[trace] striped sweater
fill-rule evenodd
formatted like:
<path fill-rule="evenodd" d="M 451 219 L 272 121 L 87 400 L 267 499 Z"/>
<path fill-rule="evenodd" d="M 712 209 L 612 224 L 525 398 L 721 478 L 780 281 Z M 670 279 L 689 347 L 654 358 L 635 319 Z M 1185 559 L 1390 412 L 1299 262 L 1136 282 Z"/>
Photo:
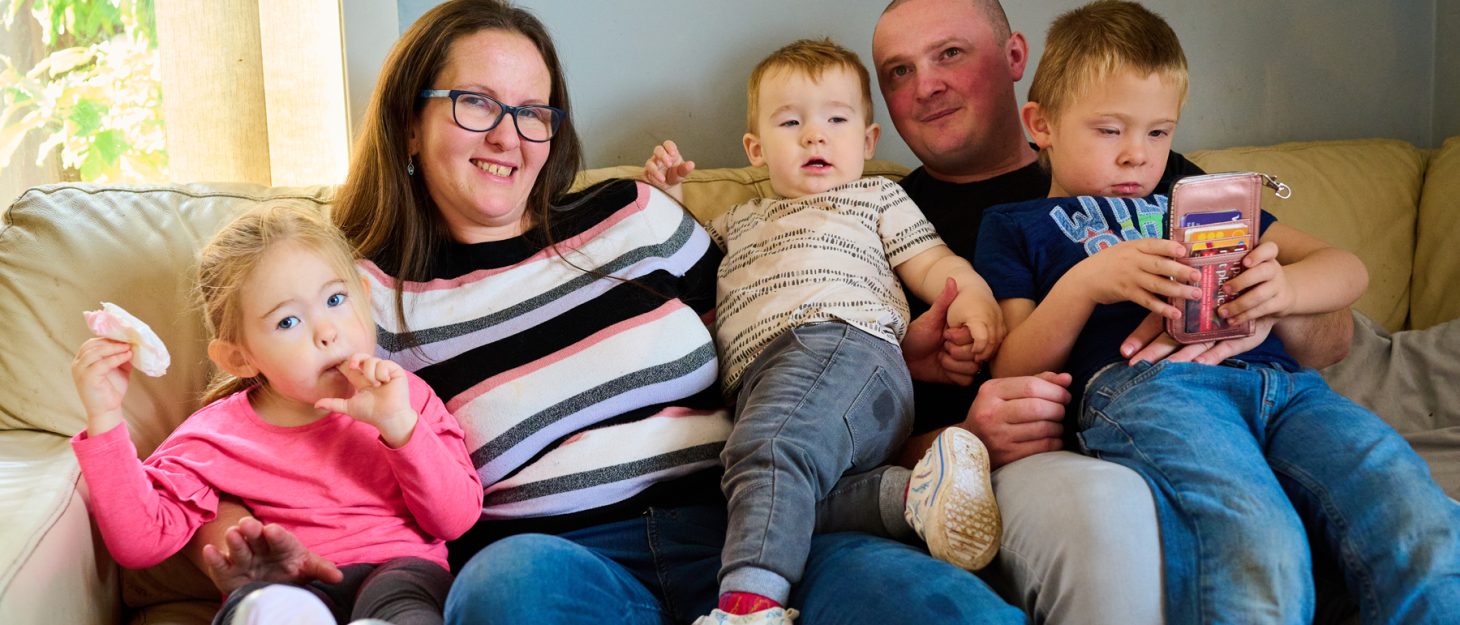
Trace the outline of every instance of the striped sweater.
<path fill-rule="evenodd" d="M 731 426 L 718 392 L 716 354 L 705 320 L 713 316 L 715 273 L 721 255 L 700 225 L 671 199 L 646 185 L 612 180 L 564 202 L 573 208 L 554 212 L 553 230 L 559 252 L 531 242 L 531 236 L 476 244 L 448 244 L 429 281 L 401 283 L 375 262 L 363 261 L 378 326 L 379 353 L 425 379 L 461 423 L 473 462 L 485 487 L 482 520 L 537 519 L 552 517 L 594 518 L 590 512 L 624 502 L 652 486 L 718 466 L 717 457 Z M 419 345 L 410 348 L 395 313 L 396 291 L 404 291 L 405 315 Z"/>
<path fill-rule="evenodd" d="M 707 224 L 711 238 L 727 252 L 718 272 L 718 315 L 715 331 L 720 351 L 725 393 L 733 400 L 743 374 L 771 342 L 788 330 L 818 322 L 838 320 L 898 346 L 909 324 L 909 308 L 894 268 L 942 242 L 935 230 L 899 185 L 883 177 L 862 178 L 816 194 L 787 199 L 759 198 L 733 207 Z"/>

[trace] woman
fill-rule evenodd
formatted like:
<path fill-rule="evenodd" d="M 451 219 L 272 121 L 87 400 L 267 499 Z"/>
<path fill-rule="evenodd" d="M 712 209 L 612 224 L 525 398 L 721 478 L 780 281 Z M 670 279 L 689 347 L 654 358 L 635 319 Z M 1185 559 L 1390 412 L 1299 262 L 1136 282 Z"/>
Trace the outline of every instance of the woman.
<path fill-rule="evenodd" d="M 457 580 L 446 603 L 447 622 L 688 622 L 714 609 L 725 518 L 716 458 L 730 427 L 719 398 L 712 338 L 703 321 L 712 313 L 718 252 L 698 224 L 672 200 L 645 185 L 618 180 L 566 197 L 581 160 L 561 68 L 544 27 L 527 12 L 490 0 L 455 0 L 433 8 L 404 33 L 383 69 L 335 216 L 365 261 L 385 353 L 429 382 L 461 423 L 486 490 L 482 522 L 450 548 Z M 812 623 L 1023 622 L 1024 618 L 976 578 L 910 547 L 863 534 L 819 535 L 791 603 Z M 287 575 L 318 561 L 290 549 L 289 537 L 263 534 L 253 524 L 228 538 L 240 556 L 272 554 L 286 563 L 227 561 L 210 550 L 209 563 L 219 576 Z"/>

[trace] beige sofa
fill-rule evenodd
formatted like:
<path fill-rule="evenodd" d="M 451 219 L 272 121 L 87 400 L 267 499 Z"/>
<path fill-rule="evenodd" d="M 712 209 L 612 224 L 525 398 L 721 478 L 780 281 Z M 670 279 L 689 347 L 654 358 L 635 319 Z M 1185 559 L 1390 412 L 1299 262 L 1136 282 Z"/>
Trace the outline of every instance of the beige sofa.
<path fill-rule="evenodd" d="M 173 352 L 173 369 L 163 378 L 136 377 L 125 407 L 132 435 L 141 451 L 150 451 L 194 408 L 205 377 L 203 329 L 187 298 L 192 257 L 203 240 L 239 209 L 267 198 L 286 196 L 327 204 L 330 190 L 214 185 L 126 187 L 59 183 L 30 190 L 9 209 L 0 228 L 0 480 L 0 623 L 205 623 L 216 606 L 216 592 L 179 557 L 149 571 L 121 573 L 106 552 L 86 513 L 87 492 L 67 443 L 69 436 L 84 428 L 85 419 L 69 379 L 68 362 L 87 334 L 80 312 L 104 300 L 119 303 L 154 325 Z M 1293 187 L 1293 199 L 1268 204 L 1282 219 L 1359 254 L 1370 270 L 1370 289 L 1357 308 L 1377 323 L 1361 325 L 1349 361 L 1326 372 L 1339 389 L 1368 403 L 1414 441 L 1452 497 L 1460 491 L 1460 398 L 1452 387 L 1460 377 L 1460 322 L 1442 323 L 1460 316 L 1460 255 L 1443 242 L 1460 230 L 1460 141 L 1458 137 L 1432 153 L 1392 140 L 1320 142 L 1195 152 L 1190 156 L 1209 171 L 1256 170 L 1272 173 Z M 703 220 L 731 202 L 770 192 L 764 169 L 702 169 L 686 186 L 687 205 Z M 587 171 L 584 181 L 635 173 L 635 167 Z M 872 163 L 868 172 L 897 177 L 907 169 L 891 163 Z M 1392 332 L 1436 326 L 1425 332 Z"/>

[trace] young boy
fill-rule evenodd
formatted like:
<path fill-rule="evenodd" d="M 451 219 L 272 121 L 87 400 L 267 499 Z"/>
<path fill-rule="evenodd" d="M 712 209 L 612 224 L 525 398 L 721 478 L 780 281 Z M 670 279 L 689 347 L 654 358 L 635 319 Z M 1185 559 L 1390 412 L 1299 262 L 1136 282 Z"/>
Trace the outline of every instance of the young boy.
<path fill-rule="evenodd" d="M 1168 198 L 1151 195 L 1162 173 L 1187 90 L 1187 64 L 1176 36 L 1162 19 L 1132 2 L 1100 1 L 1067 13 L 1053 23 L 1022 116 L 1051 171 L 1050 198 L 992 208 L 985 215 L 974 260 L 1001 303 L 1010 332 L 992 365 L 996 377 L 1064 369 L 1076 376 L 1071 389 L 1084 389 L 1073 426 L 1086 453 L 1130 466 L 1145 477 L 1155 494 L 1165 561 L 1167 622 L 1311 622 L 1315 610 L 1309 543 L 1341 564 L 1349 595 L 1358 598 L 1364 622 L 1440 623 L 1460 612 L 1460 508 L 1431 481 L 1425 463 L 1382 420 L 1329 389 L 1316 371 L 1299 368 L 1269 331 L 1276 316 L 1332 311 L 1355 301 L 1365 287 L 1366 271 L 1356 258 L 1261 213 L 1261 243 L 1243 259 L 1244 271 L 1224 286 L 1235 298 L 1218 311 L 1233 324 L 1253 318 L 1265 340 L 1242 356 L 1216 366 L 1187 363 L 1121 363 L 1120 342 L 1151 310 L 1174 319 L 1182 314 L 1166 298 L 1198 298 L 1196 271 L 1177 262 L 1185 247 L 1163 239 Z"/>
<path fill-rule="evenodd" d="M 774 52 L 753 71 L 748 84 L 748 126 L 743 145 L 752 164 L 767 166 L 776 199 L 762 199 L 735 206 L 708 225 L 713 239 L 727 252 L 718 273 L 716 334 L 726 395 L 736 401 L 735 426 L 722 454 L 730 519 L 721 572 L 721 607 L 699 622 L 785 622 L 796 613 L 780 611 L 803 571 L 816 519 L 816 507 L 844 474 L 870 470 L 886 461 L 905 439 L 911 427 L 911 381 L 899 347 L 910 317 L 898 279 L 927 302 L 937 300 L 950 280 L 958 290 L 947 311 L 949 328 L 968 328 L 971 358 L 987 360 L 1003 336 L 1000 313 L 987 286 L 967 262 L 951 252 L 897 184 L 884 178 L 861 179 L 865 160 L 871 157 L 881 128 L 872 121 L 869 76 L 855 54 L 828 41 L 802 40 Z M 952 427 L 909 475 L 882 481 L 910 487 L 882 493 L 874 506 L 884 518 L 902 516 L 927 543 L 935 556 L 971 570 L 986 565 L 997 549 L 1000 523 L 988 480 L 986 451 L 972 434 Z M 645 165 L 645 178 L 682 200 L 681 181 L 692 168 L 667 141 Z"/>

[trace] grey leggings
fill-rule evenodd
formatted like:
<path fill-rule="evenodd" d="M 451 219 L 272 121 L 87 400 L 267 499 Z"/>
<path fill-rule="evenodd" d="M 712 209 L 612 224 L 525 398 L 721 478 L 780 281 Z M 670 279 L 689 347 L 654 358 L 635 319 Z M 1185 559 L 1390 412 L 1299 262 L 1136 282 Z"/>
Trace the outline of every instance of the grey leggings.
<path fill-rule="evenodd" d="M 442 615 L 445 598 L 453 580 L 452 574 L 440 565 L 420 558 L 399 558 L 380 564 L 359 564 L 342 567 L 343 580 L 336 584 L 312 582 L 301 587 L 316 595 L 333 614 L 339 623 L 365 618 L 376 618 L 398 625 L 438 625 L 444 622 Z M 269 582 L 254 582 L 241 587 L 230 595 L 213 621 L 214 625 L 226 625 L 240 602 L 251 592 L 273 584 Z"/>

